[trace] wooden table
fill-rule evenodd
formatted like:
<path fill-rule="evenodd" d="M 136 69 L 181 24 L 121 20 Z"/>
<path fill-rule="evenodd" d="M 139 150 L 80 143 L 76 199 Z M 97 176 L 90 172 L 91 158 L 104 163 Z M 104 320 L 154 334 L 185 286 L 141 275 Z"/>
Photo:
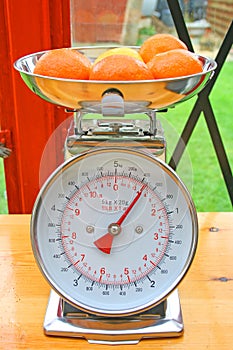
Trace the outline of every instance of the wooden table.
<path fill-rule="evenodd" d="M 179 287 L 179 291 L 181 302 L 185 327 L 184 335 L 178 338 L 174 338 L 143 340 L 137 345 L 120 345 L 120 350 L 134 347 L 138 349 L 176 349 L 195 350 L 208 349 L 229 350 L 233 348 L 233 213 L 198 213 L 199 221 L 200 235 L 197 254 L 188 274 Z M 31 251 L 29 232 L 30 215 L 0 215 L 0 272 L 1 280 L 0 284 L 1 300 L 0 331 L 0 349 L 8 350 L 17 349 L 64 349 L 108 349 L 108 345 L 89 344 L 87 340 L 44 336 L 42 327 L 50 289 L 38 269 Z"/>

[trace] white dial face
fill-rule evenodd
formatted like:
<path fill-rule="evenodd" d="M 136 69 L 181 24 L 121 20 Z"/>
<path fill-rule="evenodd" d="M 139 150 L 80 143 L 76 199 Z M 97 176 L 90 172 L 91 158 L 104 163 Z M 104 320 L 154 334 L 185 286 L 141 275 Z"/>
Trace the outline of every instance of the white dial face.
<path fill-rule="evenodd" d="M 64 299 L 78 307 L 93 313 L 105 315 L 121 315 L 132 314 L 149 308 L 163 300 L 178 284 L 187 270 L 193 258 L 197 242 L 197 220 L 192 202 L 182 183 L 168 166 L 148 154 L 128 149 L 112 148 L 96 150 L 73 159 L 58 169 L 41 190 L 33 212 L 31 231 L 32 244 L 36 258 L 45 276 L 53 287 Z"/>

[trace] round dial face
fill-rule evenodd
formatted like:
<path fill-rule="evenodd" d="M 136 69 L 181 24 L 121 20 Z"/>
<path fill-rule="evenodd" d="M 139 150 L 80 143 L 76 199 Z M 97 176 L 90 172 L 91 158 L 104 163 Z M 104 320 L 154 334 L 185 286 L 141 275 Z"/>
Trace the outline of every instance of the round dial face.
<path fill-rule="evenodd" d="M 191 199 L 185 187 L 175 173 L 165 164 L 147 153 L 123 148 L 110 148 L 106 149 L 98 149 L 71 159 L 56 170 L 43 187 L 36 202 L 32 216 L 31 237 L 35 257 L 44 275 L 55 290 L 66 300 L 78 308 L 98 315 L 119 316 L 133 314 L 149 308 L 161 302 L 177 286 L 190 266 L 196 249 L 197 239 L 197 222 L 196 213 Z"/>

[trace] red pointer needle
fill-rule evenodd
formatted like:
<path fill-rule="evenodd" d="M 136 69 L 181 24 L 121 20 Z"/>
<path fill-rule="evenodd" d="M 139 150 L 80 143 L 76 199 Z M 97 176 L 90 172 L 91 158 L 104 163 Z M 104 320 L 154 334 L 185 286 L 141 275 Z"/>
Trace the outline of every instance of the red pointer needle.
<path fill-rule="evenodd" d="M 139 199 L 146 185 L 143 185 L 129 206 L 124 212 L 117 222 L 109 225 L 109 231 L 112 229 L 112 233 L 109 232 L 104 235 L 95 241 L 94 242 L 98 249 L 107 254 L 110 254 L 111 251 L 114 234 L 113 230 L 115 231 L 115 235 L 121 232 L 121 225 L 131 210 Z"/>

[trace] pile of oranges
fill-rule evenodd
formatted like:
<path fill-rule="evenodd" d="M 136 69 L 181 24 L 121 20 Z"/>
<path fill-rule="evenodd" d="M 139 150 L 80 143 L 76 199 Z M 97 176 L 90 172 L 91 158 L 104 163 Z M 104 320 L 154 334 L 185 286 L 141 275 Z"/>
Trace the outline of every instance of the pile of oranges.
<path fill-rule="evenodd" d="M 42 55 L 36 64 L 34 70 L 34 74 L 53 77 L 80 80 L 115 81 L 146 80 L 174 78 L 203 72 L 202 64 L 194 54 L 190 52 L 185 44 L 175 36 L 168 34 L 156 34 L 149 38 L 143 43 L 138 51 L 131 48 L 123 47 L 110 49 L 101 54 L 93 64 L 86 56 L 75 50 L 67 49 L 66 48 L 49 51 Z"/>

